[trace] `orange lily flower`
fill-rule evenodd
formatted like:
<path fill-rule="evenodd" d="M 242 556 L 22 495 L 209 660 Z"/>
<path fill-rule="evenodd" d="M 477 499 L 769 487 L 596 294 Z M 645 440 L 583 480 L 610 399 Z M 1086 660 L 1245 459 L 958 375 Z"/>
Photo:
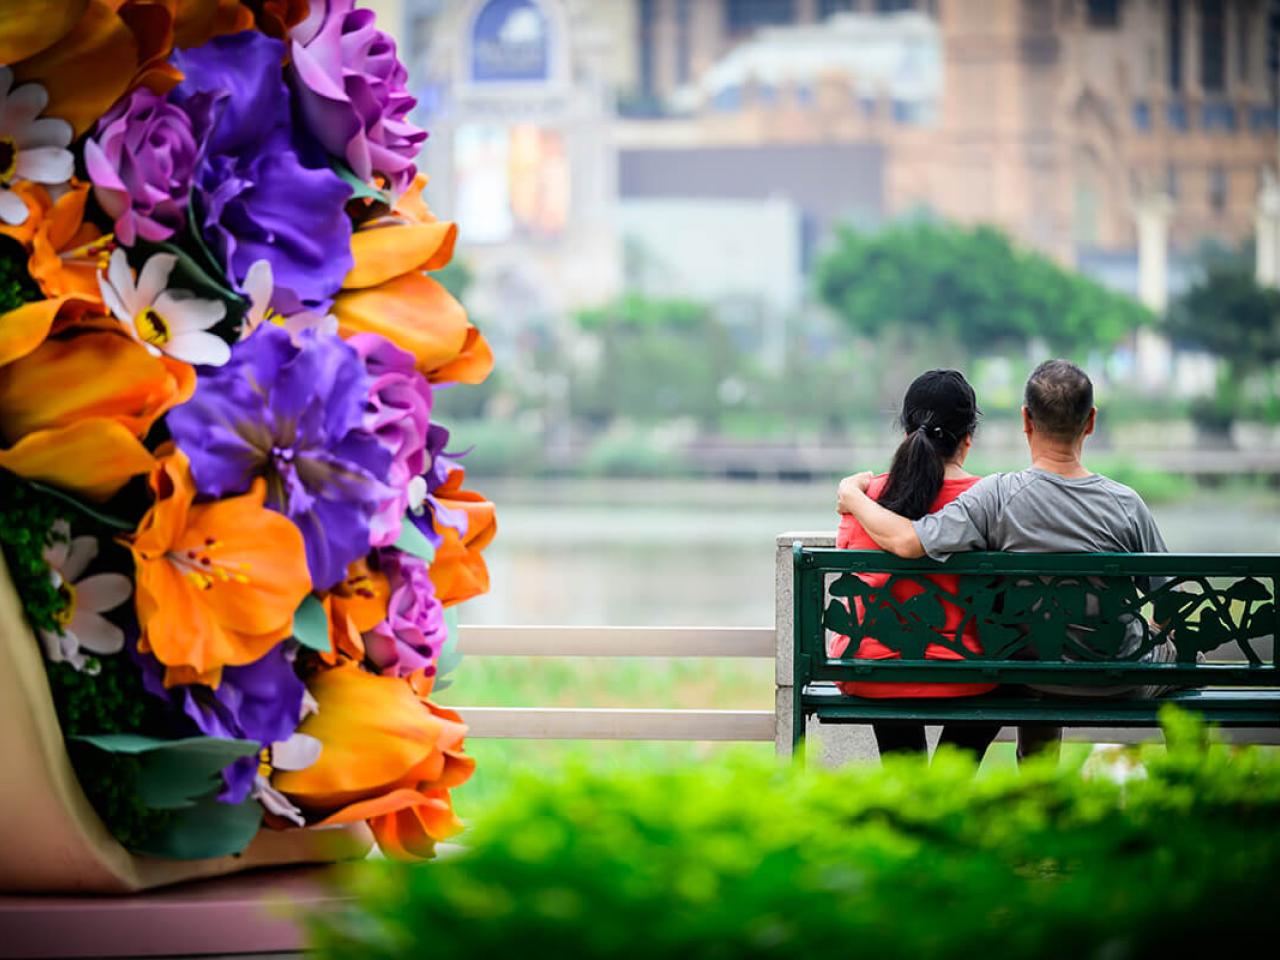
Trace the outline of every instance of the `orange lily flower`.
<path fill-rule="evenodd" d="M 359 662 L 365 655 L 363 633 L 372 629 L 386 617 L 389 597 L 389 585 L 385 575 L 369 568 L 366 560 L 362 559 L 349 564 L 346 578 L 323 596 L 323 603 L 329 625 L 331 652 L 322 655 L 326 662 L 334 665 L 342 656 Z"/>
<path fill-rule="evenodd" d="M 447 481 L 434 491 L 434 496 L 447 508 L 465 510 L 468 520 L 467 533 L 460 537 L 456 530 L 442 526 L 435 527 L 444 540 L 437 549 L 429 571 L 437 596 L 447 608 L 489 591 L 489 574 L 481 552 L 494 538 L 497 528 L 495 506 L 480 493 L 460 489 L 465 475 L 461 467 L 450 471 Z"/>
<path fill-rule="evenodd" d="M 59 3 L 48 2 L 34 3 L 29 0 L 0 0 L 0 21 L 3 25 L 0 35 L 0 63 L 9 64 L 30 57 L 51 46 L 67 34 L 81 18 L 89 0 L 65 0 Z"/>
<path fill-rule="evenodd" d="M 73 179 L 70 189 L 55 202 L 43 185 L 27 181 L 18 182 L 11 188 L 26 203 L 29 213 L 23 224 L 15 226 L 0 225 L 0 234 L 12 237 L 29 250 L 28 272 L 48 297 L 70 294 L 85 302 L 102 303 L 96 277 L 97 271 L 106 269 L 106 258 L 114 244 L 114 238 L 83 218 L 90 185 Z"/>
<path fill-rule="evenodd" d="M 265 507 L 265 481 L 258 477 L 247 494 L 195 505 L 195 489 L 186 455 L 170 447 L 151 473 L 150 484 L 156 501 L 128 543 L 134 556 L 137 576 L 136 607 L 142 632 L 138 649 L 151 652 L 169 668 L 166 684 L 196 680 L 216 687 L 223 666 L 245 664 L 258 659 L 277 643 L 291 635 L 294 612 L 311 587 L 301 532 L 286 517 Z"/>
<path fill-rule="evenodd" d="M 0 368 L 0 438 L 7 447 L 0 449 L 0 468 L 77 492 L 95 501 L 109 498 L 132 477 L 149 471 L 155 460 L 140 440 L 162 414 L 191 397 L 196 382 L 192 367 L 165 357 L 153 357 L 145 348 L 117 331 L 86 329 L 61 338 L 49 339 Z M 56 299 L 24 306 L 0 319 L 0 326 L 16 314 L 23 315 L 29 341 L 43 328 L 46 334 L 60 301 Z M 0 336 L 0 360 L 22 349 L 6 351 Z"/>
<path fill-rule="evenodd" d="M 317 673 L 307 681 L 308 690 L 318 703 L 318 711 L 303 722 L 300 732 L 321 740 L 321 755 L 314 765 L 299 771 L 275 771 L 271 784 L 322 826 L 367 820 L 384 854 L 402 859 L 424 858 L 433 855 L 435 843 L 457 833 L 462 826 L 453 811 L 449 790 L 466 781 L 474 770 L 474 760 L 461 752 L 466 729 L 456 714 L 422 700 L 404 679 L 370 674 L 351 662 Z"/>

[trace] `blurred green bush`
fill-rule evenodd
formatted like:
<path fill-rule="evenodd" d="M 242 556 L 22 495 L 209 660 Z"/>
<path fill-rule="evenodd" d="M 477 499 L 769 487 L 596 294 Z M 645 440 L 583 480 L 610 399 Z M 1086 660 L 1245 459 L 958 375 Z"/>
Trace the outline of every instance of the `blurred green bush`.
<path fill-rule="evenodd" d="M 1002 958 L 1179 956 L 1274 944 L 1273 901 L 1280 863 L 1280 758 L 1259 749 L 1206 748 L 1199 725 L 1183 716 L 1170 716 L 1167 753 L 1143 754 L 1145 767 L 1123 766 L 1129 777 L 1082 779 L 1078 772 L 1039 764 L 979 779 L 963 756 L 945 753 L 928 768 L 913 759 L 893 759 L 883 767 L 804 772 L 774 763 L 740 761 L 669 772 L 603 776 L 580 771 L 557 780 L 530 770 L 465 838 L 466 849 L 435 863 L 413 866 L 376 861 L 351 868 L 340 880 L 354 898 L 350 909 L 311 919 L 312 945 L 320 957 L 435 958 L 520 956 L 753 958 L 840 955 L 882 958 L 967 958 L 987 952 Z"/>

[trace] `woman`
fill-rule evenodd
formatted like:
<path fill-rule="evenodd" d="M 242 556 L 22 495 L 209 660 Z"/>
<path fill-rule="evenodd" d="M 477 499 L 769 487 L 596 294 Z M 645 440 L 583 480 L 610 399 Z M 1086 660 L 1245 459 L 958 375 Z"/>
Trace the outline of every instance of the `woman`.
<path fill-rule="evenodd" d="M 962 375 L 956 370 L 931 370 L 918 377 L 907 390 L 899 421 L 906 434 L 894 455 L 889 472 L 874 479 L 867 495 L 894 512 L 913 520 L 942 508 L 979 480 L 963 469 L 979 416 L 975 393 Z M 845 694 L 874 698 L 908 698 L 976 696 L 993 690 L 995 684 L 953 683 L 922 683 L 848 682 L 837 684 Z M 872 724 L 880 752 L 924 752 L 927 747 L 923 724 Z M 994 725 L 945 726 L 939 741 L 969 751 L 979 760 L 1000 729 Z M 965 617 L 959 607 L 944 602 L 943 640 L 980 652 L 975 626 L 971 620 L 958 639 L 955 634 Z M 879 549 L 853 516 L 842 515 L 835 546 L 842 549 Z M 854 656 L 861 659 L 896 659 L 900 655 L 871 637 L 863 637 Z M 926 589 L 918 582 L 899 577 L 891 587 L 892 598 L 899 604 Z M 940 643 L 927 646 L 925 659 L 961 659 L 963 655 Z M 944 592 L 954 595 L 959 584 L 956 575 L 933 575 L 928 578 Z M 837 636 L 828 644 L 831 657 L 841 656 L 849 646 L 849 637 Z M 889 574 L 859 574 L 870 587 L 881 588 L 889 579 Z M 861 623 L 865 614 L 862 601 L 855 599 L 855 611 Z"/>

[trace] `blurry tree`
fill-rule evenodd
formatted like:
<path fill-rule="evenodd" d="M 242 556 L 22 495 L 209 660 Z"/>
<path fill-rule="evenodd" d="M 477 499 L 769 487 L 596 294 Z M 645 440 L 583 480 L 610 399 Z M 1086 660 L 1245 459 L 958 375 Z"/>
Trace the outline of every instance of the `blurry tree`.
<path fill-rule="evenodd" d="M 1077 354 L 1113 345 L 1151 317 L 1140 304 L 1060 265 L 1040 254 L 1016 248 L 1005 234 L 990 226 L 968 227 L 923 221 L 897 223 L 873 234 L 842 227 L 833 248 L 816 268 L 817 293 L 856 334 L 873 335 L 894 327 L 918 337 L 933 337 L 968 354 L 995 353 L 1026 346 L 1032 339 L 1044 339 L 1056 353 Z"/>
<path fill-rule="evenodd" d="M 1193 413 L 1202 425 L 1226 429 L 1243 408 L 1243 390 L 1251 377 L 1268 374 L 1280 360 L 1280 291 L 1257 285 L 1249 263 L 1238 258 L 1204 257 L 1199 280 L 1172 304 L 1165 321 L 1165 331 L 1177 344 L 1199 348 L 1218 356 L 1223 362 L 1220 368 L 1216 394 L 1211 404 L 1201 404 Z"/>
<path fill-rule="evenodd" d="M 578 329 L 595 340 L 596 349 L 590 362 L 582 362 L 571 381 L 571 408 L 574 415 L 602 426 L 620 415 L 645 423 L 686 416 L 695 418 L 704 429 L 716 429 L 721 409 L 720 387 L 738 363 L 730 337 L 705 304 L 675 299 L 653 299 L 629 294 L 601 308 L 582 311 L 574 316 Z"/>
<path fill-rule="evenodd" d="M 457 299 L 465 304 L 465 297 L 474 280 L 473 271 L 465 261 L 455 258 L 443 268 L 433 272 L 432 277 L 442 285 Z"/>

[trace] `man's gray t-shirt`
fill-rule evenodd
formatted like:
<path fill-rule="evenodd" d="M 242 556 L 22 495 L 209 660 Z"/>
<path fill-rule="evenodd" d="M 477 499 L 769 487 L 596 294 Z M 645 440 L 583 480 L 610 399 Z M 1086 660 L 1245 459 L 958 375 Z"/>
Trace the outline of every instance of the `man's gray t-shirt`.
<path fill-rule="evenodd" d="M 1023 471 L 988 475 L 940 510 L 912 522 L 925 552 L 929 557 L 942 562 L 955 553 L 979 550 L 1046 553 L 1055 552 L 1167 552 L 1167 548 L 1147 505 L 1133 489 L 1098 474 L 1080 478 L 1067 478 L 1035 467 Z M 1137 650 L 1144 634 L 1141 622 L 1129 622 L 1121 655 Z M 1143 659 L 1163 659 L 1165 654 L 1153 652 Z"/>
<path fill-rule="evenodd" d="M 926 554 L 939 561 L 955 553 L 978 550 L 1021 552 L 1168 552 L 1147 505 L 1133 489 L 1097 474 L 1082 478 L 1068 478 L 1036 468 L 987 476 L 937 512 L 914 521 L 914 526 Z"/>

